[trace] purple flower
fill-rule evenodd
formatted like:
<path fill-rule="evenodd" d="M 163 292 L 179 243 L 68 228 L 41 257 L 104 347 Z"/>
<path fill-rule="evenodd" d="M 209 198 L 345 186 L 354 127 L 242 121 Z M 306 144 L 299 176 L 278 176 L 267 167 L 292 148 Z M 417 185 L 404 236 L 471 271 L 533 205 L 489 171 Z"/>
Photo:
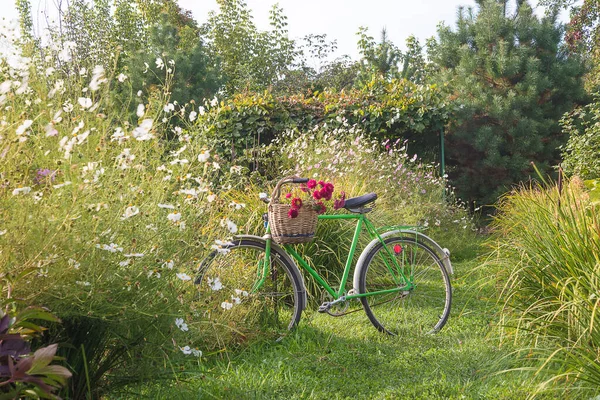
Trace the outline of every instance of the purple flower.
<path fill-rule="evenodd" d="M 51 183 L 54 182 L 57 171 L 46 168 L 41 168 L 36 171 L 36 176 L 34 179 L 34 183 L 37 184 L 41 184 L 49 182 Z"/>

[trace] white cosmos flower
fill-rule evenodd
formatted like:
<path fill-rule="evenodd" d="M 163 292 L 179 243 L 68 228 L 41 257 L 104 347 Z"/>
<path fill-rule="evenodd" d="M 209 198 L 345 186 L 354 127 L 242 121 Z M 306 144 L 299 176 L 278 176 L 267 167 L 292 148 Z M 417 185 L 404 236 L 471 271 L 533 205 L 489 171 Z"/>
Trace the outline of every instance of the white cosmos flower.
<path fill-rule="evenodd" d="M 212 164 L 214 169 L 220 169 L 220 165 L 216 162 L 212 162 L 214 163 Z"/>
<path fill-rule="evenodd" d="M 241 299 L 238 297 L 236 297 L 232 295 L 231 298 L 234 304 L 239 304 L 241 303 Z"/>
<path fill-rule="evenodd" d="M 183 318 L 176 318 L 175 323 L 178 328 L 182 331 L 185 332 L 189 330 L 188 326 L 187 325 L 184 321 Z"/>
<path fill-rule="evenodd" d="M 138 207 L 134 206 L 130 206 L 126 208 L 124 214 L 122 215 L 121 220 L 124 220 L 132 217 L 138 214 L 139 214 L 140 211 Z"/>
<path fill-rule="evenodd" d="M 109 245 L 104 244 L 100 245 L 101 244 L 96 244 L 96 247 L 100 249 L 108 251 L 112 253 L 118 252 L 122 252 L 123 250 L 123 248 L 118 245 L 114 243 L 110 243 Z"/>
<path fill-rule="evenodd" d="M 210 288 L 214 291 L 218 291 L 222 289 L 223 289 L 223 287 L 222 282 L 221 282 L 219 277 L 212 279 L 211 278 L 207 278 L 207 281 Z"/>
<path fill-rule="evenodd" d="M 189 120 L 193 122 L 195 119 L 196 121 L 197 116 L 197 112 L 193 111 L 191 111 L 189 115 Z"/>
<path fill-rule="evenodd" d="M 127 137 L 121 127 L 117 127 L 115 131 L 111 136 L 111 142 L 116 141 L 120 144 L 130 138 L 129 137 L 128 135 Z"/>
<path fill-rule="evenodd" d="M 140 118 L 142 118 L 144 116 L 145 112 L 145 108 L 144 104 L 140 104 L 137 106 L 136 115 Z"/>
<path fill-rule="evenodd" d="M 56 70 L 54 69 L 56 68 L 51 67 L 48 67 L 45 71 L 46 78 L 47 77 L 51 76 Z"/>
<path fill-rule="evenodd" d="M 210 103 L 211 107 L 214 107 L 218 105 L 218 100 L 215 96 L 211 101 Z"/>
<path fill-rule="evenodd" d="M 188 275 L 184 273 L 177 273 L 176 276 L 183 281 L 190 281 L 192 278 Z"/>
<path fill-rule="evenodd" d="M 63 111 L 67 112 L 68 113 L 72 112 L 74 108 L 73 104 L 69 101 L 71 100 L 66 100 L 63 104 L 63 108 L 62 106 Z"/>
<path fill-rule="evenodd" d="M 167 219 L 170 221 L 175 222 L 177 222 L 181 220 L 181 214 L 177 212 L 175 212 L 167 215 Z"/>
<path fill-rule="evenodd" d="M 25 120 L 16 130 L 16 135 L 19 136 L 20 136 L 26 133 L 27 129 L 32 125 L 33 121 L 34 120 Z"/>
<path fill-rule="evenodd" d="M 238 229 L 236 224 L 228 218 L 226 218 L 221 220 L 220 225 L 223 227 L 227 227 L 227 228 L 230 232 L 235 234 L 236 233 Z"/>
<path fill-rule="evenodd" d="M 230 310 L 233 306 L 233 304 L 227 301 L 225 301 L 221 303 L 221 307 L 225 310 Z"/>
<path fill-rule="evenodd" d="M 189 196 L 196 197 L 202 192 L 194 188 L 190 188 L 192 189 L 183 189 L 179 191 L 182 194 L 188 195 Z"/>
<path fill-rule="evenodd" d="M 170 165 L 183 165 L 189 163 L 189 160 L 185 159 L 175 159 L 170 162 Z"/>
<path fill-rule="evenodd" d="M 125 148 L 122 153 L 118 155 L 115 159 L 117 163 L 121 169 L 125 169 L 129 168 L 129 163 L 133 161 L 135 159 L 135 155 L 131 154 L 131 150 L 129 148 Z"/>
<path fill-rule="evenodd" d="M 207 196 L 207 200 L 210 204 L 212 202 L 216 199 L 217 195 L 215 194 L 210 194 Z"/>
<path fill-rule="evenodd" d="M 263 192 L 262 192 L 260 193 L 259 194 L 259 199 L 263 200 L 268 198 L 268 194 Z"/>
<path fill-rule="evenodd" d="M 205 108 L 202 106 L 199 107 L 199 112 L 201 116 L 205 114 Z"/>
<path fill-rule="evenodd" d="M 198 161 L 203 163 L 208 161 L 210 154 L 208 150 L 203 150 L 198 156 Z"/>
<path fill-rule="evenodd" d="M 83 109 L 88 109 L 92 106 L 92 102 L 91 98 L 78 97 L 78 102 Z"/>
<path fill-rule="evenodd" d="M 167 260 L 163 265 L 163 267 L 165 267 L 169 269 L 173 269 L 174 265 L 174 261 L 172 260 Z"/>
<path fill-rule="evenodd" d="M 58 189 L 63 187 L 71 185 L 71 181 L 66 181 L 60 184 L 54 185 L 53 186 L 54 189 Z"/>
<path fill-rule="evenodd" d="M 78 269 L 79 269 L 81 264 L 75 260 L 71 258 L 69 258 L 68 261 L 68 265 L 72 267 L 77 270 Z"/>
<path fill-rule="evenodd" d="M 241 166 L 233 166 L 231 167 L 230 168 L 230 172 L 231 174 L 235 173 L 240 174 L 242 171 L 243 167 Z"/>
<path fill-rule="evenodd" d="M 155 63 L 157 68 L 162 69 L 160 70 L 164 69 L 164 65 L 165 67 L 163 60 L 160 58 L 156 58 Z"/>
<path fill-rule="evenodd" d="M 174 206 L 170 204 L 162 204 L 160 202 L 157 206 L 160 208 L 165 209 L 175 209 L 175 206 Z"/>
<path fill-rule="evenodd" d="M 246 204 L 242 203 L 238 203 L 234 201 L 232 201 L 229 205 L 229 207 L 235 208 L 236 210 L 240 210 L 241 208 L 245 208 L 246 206 Z"/>
<path fill-rule="evenodd" d="M 99 65 L 95 66 L 92 73 L 93 73 L 92 78 L 90 82 L 89 87 L 92 91 L 96 91 L 100 88 L 100 84 L 107 82 L 107 80 L 104 76 L 104 71 L 105 73 L 103 66 Z"/>
<path fill-rule="evenodd" d="M 167 113 L 168 113 L 175 110 L 173 109 L 175 108 L 173 103 L 168 103 L 163 107 L 163 111 Z"/>
<path fill-rule="evenodd" d="M 151 139 L 155 137 L 149 132 L 152 128 L 153 124 L 153 119 L 144 119 L 139 126 L 134 129 L 132 133 L 133 137 L 140 141 L 145 141 Z"/>
<path fill-rule="evenodd" d="M 142 90 L 138 90 L 137 95 L 137 97 L 141 97 L 143 93 Z"/>
<path fill-rule="evenodd" d="M 233 290 L 235 291 L 235 292 L 238 296 L 243 295 L 241 296 L 247 297 L 249 295 L 247 291 L 238 289 Z"/>
<path fill-rule="evenodd" d="M 182 152 L 186 150 L 187 146 L 188 145 L 185 145 L 180 148 L 180 149 L 176 151 L 173 151 L 169 154 L 171 154 L 171 156 L 179 156 Z"/>
<path fill-rule="evenodd" d="M 143 253 L 131 253 L 127 254 L 124 254 L 125 257 L 130 258 L 140 258 L 145 256 L 145 254 Z"/>
<path fill-rule="evenodd" d="M 128 76 L 122 73 L 120 73 L 117 77 L 118 81 L 122 83 L 128 78 Z"/>
<path fill-rule="evenodd" d="M 31 192 L 31 187 L 25 186 L 26 187 L 17 188 L 12 191 L 12 194 L 15 195 L 23 194 L 27 194 Z"/>
<path fill-rule="evenodd" d="M 130 259 L 126 259 L 126 260 L 119 262 L 119 266 L 124 267 L 128 266 L 131 262 L 131 260 Z"/>
<path fill-rule="evenodd" d="M 5 230 L 0 230 L 0 236 L 5 235 L 7 232 L 6 228 Z"/>

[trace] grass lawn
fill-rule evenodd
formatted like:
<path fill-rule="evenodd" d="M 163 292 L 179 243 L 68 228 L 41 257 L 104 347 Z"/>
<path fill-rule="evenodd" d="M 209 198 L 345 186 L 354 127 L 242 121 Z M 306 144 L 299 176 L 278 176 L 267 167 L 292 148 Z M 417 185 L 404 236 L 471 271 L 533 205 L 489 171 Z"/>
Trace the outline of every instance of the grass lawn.
<path fill-rule="evenodd" d="M 471 272 L 478 264 L 474 261 L 455 264 L 453 305 L 451 317 L 445 328 L 437 335 L 413 337 L 392 337 L 381 334 L 372 326 L 362 311 L 338 318 L 320 314 L 311 309 L 305 311 L 299 328 L 279 342 L 266 342 L 255 344 L 242 351 L 204 357 L 200 364 L 187 366 L 187 370 L 177 371 L 175 379 L 129 388 L 127 392 L 118 394 L 119 398 L 211 399 L 384 399 L 415 398 L 438 399 L 457 398 L 524 399 L 530 390 L 517 373 L 499 374 L 494 372 L 518 366 L 509 355 L 512 349 L 498 346 L 493 327 L 497 308 L 492 283 L 485 284 L 480 290 L 476 283 L 485 275 L 485 271 Z"/>

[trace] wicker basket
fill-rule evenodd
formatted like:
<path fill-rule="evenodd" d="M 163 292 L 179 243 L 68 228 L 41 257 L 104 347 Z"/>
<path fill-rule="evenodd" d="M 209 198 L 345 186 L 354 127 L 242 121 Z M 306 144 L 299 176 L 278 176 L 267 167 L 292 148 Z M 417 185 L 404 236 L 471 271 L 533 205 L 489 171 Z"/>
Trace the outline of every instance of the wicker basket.
<path fill-rule="evenodd" d="M 279 244 L 292 244 L 309 242 L 314 238 L 317 222 L 317 212 L 307 207 L 301 207 L 298 211 L 298 216 L 295 218 L 289 218 L 288 213 L 291 208 L 291 204 L 280 204 L 281 188 L 283 184 L 291 182 L 295 177 L 286 177 L 278 182 L 273 192 L 268 210 L 268 218 L 272 239 Z"/>

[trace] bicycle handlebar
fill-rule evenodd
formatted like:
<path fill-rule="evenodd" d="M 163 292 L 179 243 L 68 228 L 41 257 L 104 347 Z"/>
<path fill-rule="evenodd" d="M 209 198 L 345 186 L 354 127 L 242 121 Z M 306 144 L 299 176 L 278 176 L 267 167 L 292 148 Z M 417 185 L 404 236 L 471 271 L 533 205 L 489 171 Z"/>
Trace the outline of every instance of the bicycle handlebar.
<path fill-rule="evenodd" d="M 292 181 L 292 183 L 299 184 L 303 183 L 307 183 L 309 180 L 309 178 L 293 178 Z"/>

